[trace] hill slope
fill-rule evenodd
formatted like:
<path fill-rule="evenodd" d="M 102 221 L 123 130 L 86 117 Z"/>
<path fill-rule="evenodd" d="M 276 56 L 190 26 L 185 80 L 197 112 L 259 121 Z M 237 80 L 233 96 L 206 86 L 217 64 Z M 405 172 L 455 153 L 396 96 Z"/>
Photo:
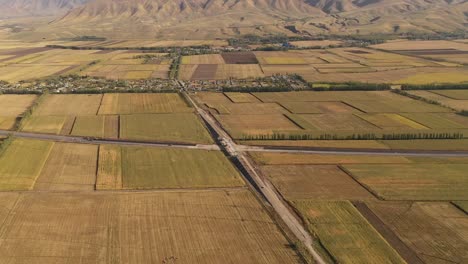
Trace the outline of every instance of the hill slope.
<path fill-rule="evenodd" d="M 89 0 L 0 0 L 0 18 L 16 17 L 39 16 L 62 15 L 66 12 L 76 7 L 81 6 Z"/>
<path fill-rule="evenodd" d="M 364 34 L 385 32 L 424 31 L 424 32 L 466 30 L 468 9 L 468 0 L 301 0 L 88 0 L 17 0 L 0 0 L 12 2 L 35 2 L 50 3 L 46 9 L 60 10 L 75 7 L 65 14 L 58 17 L 45 27 L 38 28 L 37 32 L 43 34 L 54 32 L 61 36 L 86 35 L 96 35 L 114 38 L 203 38 L 226 37 L 245 34 L 268 34 L 272 33 L 301 34 L 333 33 L 340 34 L 360 33 Z"/>

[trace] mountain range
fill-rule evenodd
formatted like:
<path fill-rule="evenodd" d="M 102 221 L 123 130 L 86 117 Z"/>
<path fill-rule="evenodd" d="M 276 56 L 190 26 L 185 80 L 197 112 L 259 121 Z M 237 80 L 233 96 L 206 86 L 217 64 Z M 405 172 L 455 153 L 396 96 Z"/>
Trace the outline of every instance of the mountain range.
<path fill-rule="evenodd" d="M 224 37 L 245 34 L 260 34 L 283 33 L 292 35 L 299 34 L 316 34 L 320 33 L 351 34 L 358 33 L 367 34 L 415 31 L 432 32 L 466 30 L 468 23 L 468 0 L 0 0 L 0 17 L 33 17 L 50 16 L 49 24 L 36 27 L 35 32 L 44 34 L 53 32 L 59 36 L 94 35 L 125 38 L 149 38 L 162 37 L 179 39 L 184 38 L 203 38 Z"/>

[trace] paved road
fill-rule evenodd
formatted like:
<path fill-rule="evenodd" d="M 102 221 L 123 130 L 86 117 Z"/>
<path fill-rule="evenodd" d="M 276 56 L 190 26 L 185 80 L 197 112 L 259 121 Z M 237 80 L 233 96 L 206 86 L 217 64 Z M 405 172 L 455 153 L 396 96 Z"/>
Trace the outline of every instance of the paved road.
<path fill-rule="evenodd" d="M 214 150 L 220 150 L 219 146 L 214 144 L 212 145 L 200 144 L 196 145 L 184 144 L 160 143 L 156 142 L 143 142 L 127 140 L 106 140 L 92 139 L 85 137 L 56 135 L 36 133 L 10 131 L 0 130 L 0 136 L 7 136 L 9 135 L 20 138 L 24 138 L 44 140 L 63 142 L 73 143 L 90 144 L 105 144 L 122 145 L 135 146 L 158 147 L 178 148 L 191 149 Z"/>
<path fill-rule="evenodd" d="M 268 201 L 273 208 L 292 232 L 298 240 L 302 242 L 318 264 L 324 264 L 326 263 L 320 255 L 315 249 L 312 244 L 313 240 L 311 236 L 299 220 L 295 217 L 281 197 L 270 182 L 261 177 L 257 172 L 243 151 L 241 151 L 231 138 L 211 115 L 199 107 L 188 94 L 185 94 L 192 103 L 199 114 L 218 135 L 222 145 L 229 154 L 238 158 L 242 165 L 249 174 L 249 175 L 258 187 L 258 189 Z"/>

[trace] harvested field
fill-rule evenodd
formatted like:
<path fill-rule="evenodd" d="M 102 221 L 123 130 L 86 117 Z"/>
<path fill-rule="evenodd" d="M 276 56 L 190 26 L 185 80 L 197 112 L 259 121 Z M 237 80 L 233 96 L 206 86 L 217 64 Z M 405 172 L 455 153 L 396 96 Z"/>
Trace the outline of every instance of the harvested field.
<path fill-rule="evenodd" d="M 307 165 L 320 164 L 324 165 L 331 164 L 357 164 L 361 163 L 372 164 L 380 164 L 375 166 L 376 168 L 382 164 L 402 164 L 411 163 L 411 161 L 404 157 L 394 156 L 385 156 L 363 155 L 355 156 L 357 155 L 330 155 L 308 154 L 277 153 L 257 152 L 251 152 L 249 153 L 259 165 Z"/>
<path fill-rule="evenodd" d="M 447 97 L 451 99 L 460 100 L 468 100 L 468 90 L 433 90 L 430 92 L 434 93 Z"/>
<path fill-rule="evenodd" d="M 264 175 L 270 177 L 275 187 L 279 190 L 283 197 L 290 201 L 302 199 L 327 200 L 365 200 L 374 198 L 371 194 L 344 172 L 335 165 L 272 165 L 268 166 L 262 166 L 261 170 Z"/>
<path fill-rule="evenodd" d="M 331 131 L 344 130 L 348 131 L 359 130 L 366 130 L 366 131 L 378 129 L 377 127 L 366 121 L 354 115 L 350 114 L 302 114 L 297 116 L 309 124 L 308 128 L 313 129 L 325 131 Z"/>
<path fill-rule="evenodd" d="M 451 49 L 468 50 L 468 48 L 466 44 L 461 43 L 453 41 L 439 40 L 422 41 L 406 40 L 402 40 L 400 41 L 396 41 L 375 45 L 373 47 L 381 49 L 392 50 L 422 50 L 445 49 Z"/>
<path fill-rule="evenodd" d="M 34 190 L 48 190 L 71 191 L 91 191 L 95 189 L 97 164 L 98 146 L 94 145 L 59 143 L 55 143 L 44 167 L 34 186 Z"/>
<path fill-rule="evenodd" d="M 218 65 L 216 72 L 215 79 L 225 79 L 234 78 L 241 79 L 250 78 L 265 77 L 259 65 L 257 64 L 225 64 L 223 65 Z"/>
<path fill-rule="evenodd" d="M 29 109 L 29 108 L 38 97 L 35 95 L 0 95 L 0 117 L 15 117 L 19 116 Z"/>
<path fill-rule="evenodd" d="M 302 58 L 298 57 L 263 57 L 261 62 L 263 63 L 261 64 L 272 64 L 285 65 L 308 64 L 307 61 Z"/>
<path fill-rule="evenodd" d="M 34 263 L 40 264 L 65 262 L 72 263 L 158 263 L 174 257 L 181 263 L 300 263 L 299 258 L 274 222 L 270 218 L 265 210 L 248 190 L 241 191 L 146 193 L 106 193 L 88 194 L 78 193 L 74 195 L 59 193 L 24 193 L 5 198 L 6 208 L 0 207 L 0 212 L 12 210 L 2 226 L 0 256 L 0 263 L 23 263 L 34 259 Z M 12 206 L 10 201 L 16 201 L 16 206 Z"/>
<path fill-rule="evenodd" d="M 249 93 L 234 93 L 230 92 L 232 93 L 223 93 L 234 103 L 260 103 L 260 102 L 256 97 Z"/>
<path fill-rule="evenodd" d="M 101 145 L 99 148 L 99 164 L 97 173 L 96 186 L 96 190 L 118 190 L 123 188 L 122 179 L 122 156 L 121 147 L 114 145 Z"/>
<path fill-rule="evenodd" d="M 351 113 L 355 113 L 359 112 L 359 111 L 341 102 L 281 102 L 281 105 L 287 109 L 292 113 L 299 114 L 309 114 L 330 113 L 336 114 Z"/>
<path fill-rule="evenodd" d="M 0 116 L 0 129 L 5 130 L 9 130 L 13 129 L 16 123 L 16 117 L 4 117 Z"/>
<path fill-rule="evenodd" d="M 226 95 L 225 93 L 207 92 L 200 92 L 195 95 L 195 97 L 200 103 L 211 104 L 230 104 L 232 103 Z"/>
<path fill-rule="evenodd" d="M 219 66 L 215 64 L 202 64 L 198 65 L 191 78 L 193 80 L 212 80 L 216 78 L 216 76 L 217 70 Z"/>
<path fill-rule="evenodd" d="M 467 214 L 468 214 L 468 201 L 457 201 L 452 203 L 454 203 L 454 204 L 464 212 Z"/>
<path fill-rule="evenodd" d="M 119 165 L 117 160 L 105 158 L 104 163 L 105 168 L 99 167 L 100 175 L 106 175 L 104 182 L 108 182 L 109 169 L 113 171 L 116 170 L 115 166 L 121 166 L 122 176 L 122 188 L 129 189 L 193 188 L 227 187 L 240 186 L 245 185 L 239 174 L 226 157 L 219 151 L 190 150 L 182 149 L 160 148 L 130 147 L 121 147 L 121 164 Z M 109 166 L 109 160 L 117 163 L 113 166 Z M 103 182 L 99 178 L 97 182 Z M 118 154 L 111 154 L 117 157 Z"/>
<path fill-rule="evenodd" d="M 221 55 L 224 60 L 225 64 L 258 64 L 258 62 L 257 58 L 253 52 L 230 52 L 228 53 L 222 53 Z"/>
<path fill-rule="evenodd" d="M 443 140 L 394 140 L 380 141 L 384 144 L 388 146 L 392 149 L 403 150 L 448 150 L 459 151 L 468 150 L 468 140 L 462 139 L 455 139 L 453 140 L 447 139 Z"/>
<path fill-rule="evenodd" d="M 50 94 L 52 95 L 47 95 L 41 103 L 34 112 L 32 116 L 66 116 L 95 115 L 98 111 L 101 101 L 102 95 L 69 95 L 71 94 L 64 95 Z"/>
<path fill-rule="evenodd" d="M 60 134 L 65 123 L 69 117 L 65 116 L 30 116 L 25 122 L 22 126 L 22 131 L 42 133 L 53 134 Z"/>
<path fill-rule="evenodd" d="M 254 93 L 252 94 L 261 100 L 261 101 L 266 102 L 276 102 L 280 103 L 285 102 L 321 102 L 346 101 L 350 100 L 355 101 L 379 101 L 393 99 L 398 100 L 402 100 L 406 102 L 410 101 L 412 102 L 414 101 L 396 94 L 394 94 L 388 91 L 355 91 L 322 91 L 318 92 L 310 91 L 299 91 L 297 92 L 272 92 Z"/>
<path fill-rule="evenodd" d="M 178 93 L 158 93 L 156 94 L 105 94 L 99 109 L 99 115 L 135 114 L 148 113 L 168 113 L 189 112 L 193 111 L 186 103 Z"/>
<path fill-rule="evenodd" d="M 427 127 L 434 129 L 459 129 L 468 128 L 468 126 L 450 119 L 448 115 L 457 115 L 453 114 L 423 113 L 402 113 L 403 116 L 412 120 Z M 467 120 L 468 123 L 468 117 Z"/>
<path fill-rule="evenodd" d="M 431 113 L 424 113 L 418 114 L 420 113 L 402 114 L 403 115 L 389 113 L 385 114 L 356 114 L 356 115 L 370 123 L 382 129 L 392 130 L 409 129 L 429 129 L 424 123 L 419 122 L 419 120 L 411 118 L 414 115 L 428 115 Z"/>
<path fill-rule="evenodd" d="M 303 48 L 306 47 L 326 47 L 334 45 L 339 45 L 343 43 L 341 41 L 327 40 L 308 40 L 306 41 L 292 41 L 291 44 L 297 47 Z"/>
<path fill-rule="evenodd" d="M 31 190 L 47 159 L 54 143 L 45 141 L 41 141 L 24 139 L 15 139 L 0 156 L 0 190 L 4 191 L 11 190 Z"/>
<path fill-rule="evenodd" d="M 317 235 L 321 243 L 336 260 L 339 263 L 406 263 L 396 252 L 365 219 L 350 202 L 345 201 L 327 202 L 320 202 L 308 200 L 300 200 L 293 202 L 294 206 L 298 209 L 305 219 L 308 228 L 310 232 Z"/>
<path fill-rule="evenodd" d="M 368 204 L 371 210 L 407 245 L 411 248 L 424 263 L 464 263 L 468 260 L 468 256 L 466 253 L 468 249 L 468 223 L 466 220 L 466 214 L 449 203 L 435 202 L 373 202 Z"/>
<path fill-rule="evenodd" d="M 181 80 L 191 80 L 192 77 L 198 67 L 198 65 L 180 65 L 177 78 Z"/>
<path fill-rule="evenodd" d="M 216 110 L 217 113 L 224 115 L 247 115 L 251 114 L 260 115 L 266 115 L 286 113 L 285 109 L 279 105 L 274 103 L 246 103 L 236 104 L 233 103 L 229 104 L 206 104 L 210 108 Z"/>
<path fill-rule="evenodd" d="M 81 116 L 77 117 L 71 133 L 72 135 L 102 138 L 118 138 L 119 132 L 119 116 L 115 115 L 107 115 L 103 116 Z"/>
<path fill-rule="evenodd" d="M 344 168 L 360 182 L 364 185 L 371 189 L 380 197 L 386 200 L 450 200 L 463 200 L 468 199 L 468 194 L 466 191 L 468 187 L 468 177 L 466 173 L 468 169 L 468 164 L 430 164 L 420 163 L 418 164 L 381 164 L 377 165 L 371 164 L 363 164 L 345 165 Z"/>
<path fill-rule="evenodd" d="M 377 101 L 368 101 L 346 100 L 346 103 L 364 112 L 369 113 L 419 113 L 442 112 L 450 112 L 450 110 L 439 106 L 430 104 L 415 100 L 402 98 L 399 100 L 392 100 L 392 99 Z"/>
<path fill-rule="evenodd" d="M 453 99 L 434 93 L 434 91 L 405 91 L 410 94 L 425 98 L 429 100 L 435 101 L 438 102 L 443 105 L 457 110 L 460 111 L 464 110 L 468 110 L 468 100 L 457 100 Z"/>
<path fill-rule="evenodd" d="M 301 129 L 292 122 L 286 117 L 280 114 L 268 114 L 263 115 L 221 115 L 215 116 L 227 130 L 235 137 L 244 134 L 259 134 L 272 133 L 276 131 L 297 131 Z"/>
<path fill-rule="evenodd" d="M 225 62 L 224 57 L 219 54 L 206 54 L 202 55 L 198 55 L 188 56 L 183 56 L 181 64 L 186 64 L 184 65 L 191 64 L 203 64 L 207 65 L 214 64 L 224 64 Z"/>
<path fill-rule="evenodd" d="M 125 139 L 151 141 L 182 142 L 195 144 L 200 143 L 212 144 L 213 141 L 210 135 L 197 116 L 192 113 L 177 113 L 175 114 L 150 114 L 122 115 L 120 118 L 120 138 Z"/>

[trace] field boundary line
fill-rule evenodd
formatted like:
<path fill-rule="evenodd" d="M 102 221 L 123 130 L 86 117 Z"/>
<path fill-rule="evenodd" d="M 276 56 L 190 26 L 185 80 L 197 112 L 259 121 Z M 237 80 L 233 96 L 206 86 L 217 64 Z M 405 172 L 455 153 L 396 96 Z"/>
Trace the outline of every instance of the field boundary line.
<path fill-rule="evenodd" d="M 457 208 L 458 209 L 463 212 L 467 215 L 468 215 L 468 211 L 467 211 L 460 206 L 455 202 L 454 201 L 450 201 L 450 204 Z"/>
<path fill-rule="evenodd" d="M 379 200 L 386 200 L 378 194 L 378 193 L 373 190 L 368 186 L 362 183 L 355 178 L 355 176 L 340 164 L 336 166 L 353 180 L 363 188 L 366 190 L 376 198 Z"/>
<path fill-rule="evenodd" d="M 52 144 L 47 154 L 47 156 L 44 161 L 40 169 L 40 170 L 34 180 L 31 186 L 31 190 L 30 188 L 29 191 L 34 190 L 36 183 L 39 177 L 41 177 L 43 171 L 45 166 L 48 162 L 50 158 L 50 156 L 55 146 L 56 142 L 52 142 Z"/>
<path fill-rule="evenodd" d="M 425 264 L 419 257 L 414 250 L 410 248 L 407 244 L 403 242 L 393 230 L 384 222 L 369 208 L 365 202 L 361 201 L 352 201 L 352 203 L 357 210 L 362 216 L 384 240 L 392 249 L 396 251 L 399 256 L 408 263 L 415 264 Z"/>

